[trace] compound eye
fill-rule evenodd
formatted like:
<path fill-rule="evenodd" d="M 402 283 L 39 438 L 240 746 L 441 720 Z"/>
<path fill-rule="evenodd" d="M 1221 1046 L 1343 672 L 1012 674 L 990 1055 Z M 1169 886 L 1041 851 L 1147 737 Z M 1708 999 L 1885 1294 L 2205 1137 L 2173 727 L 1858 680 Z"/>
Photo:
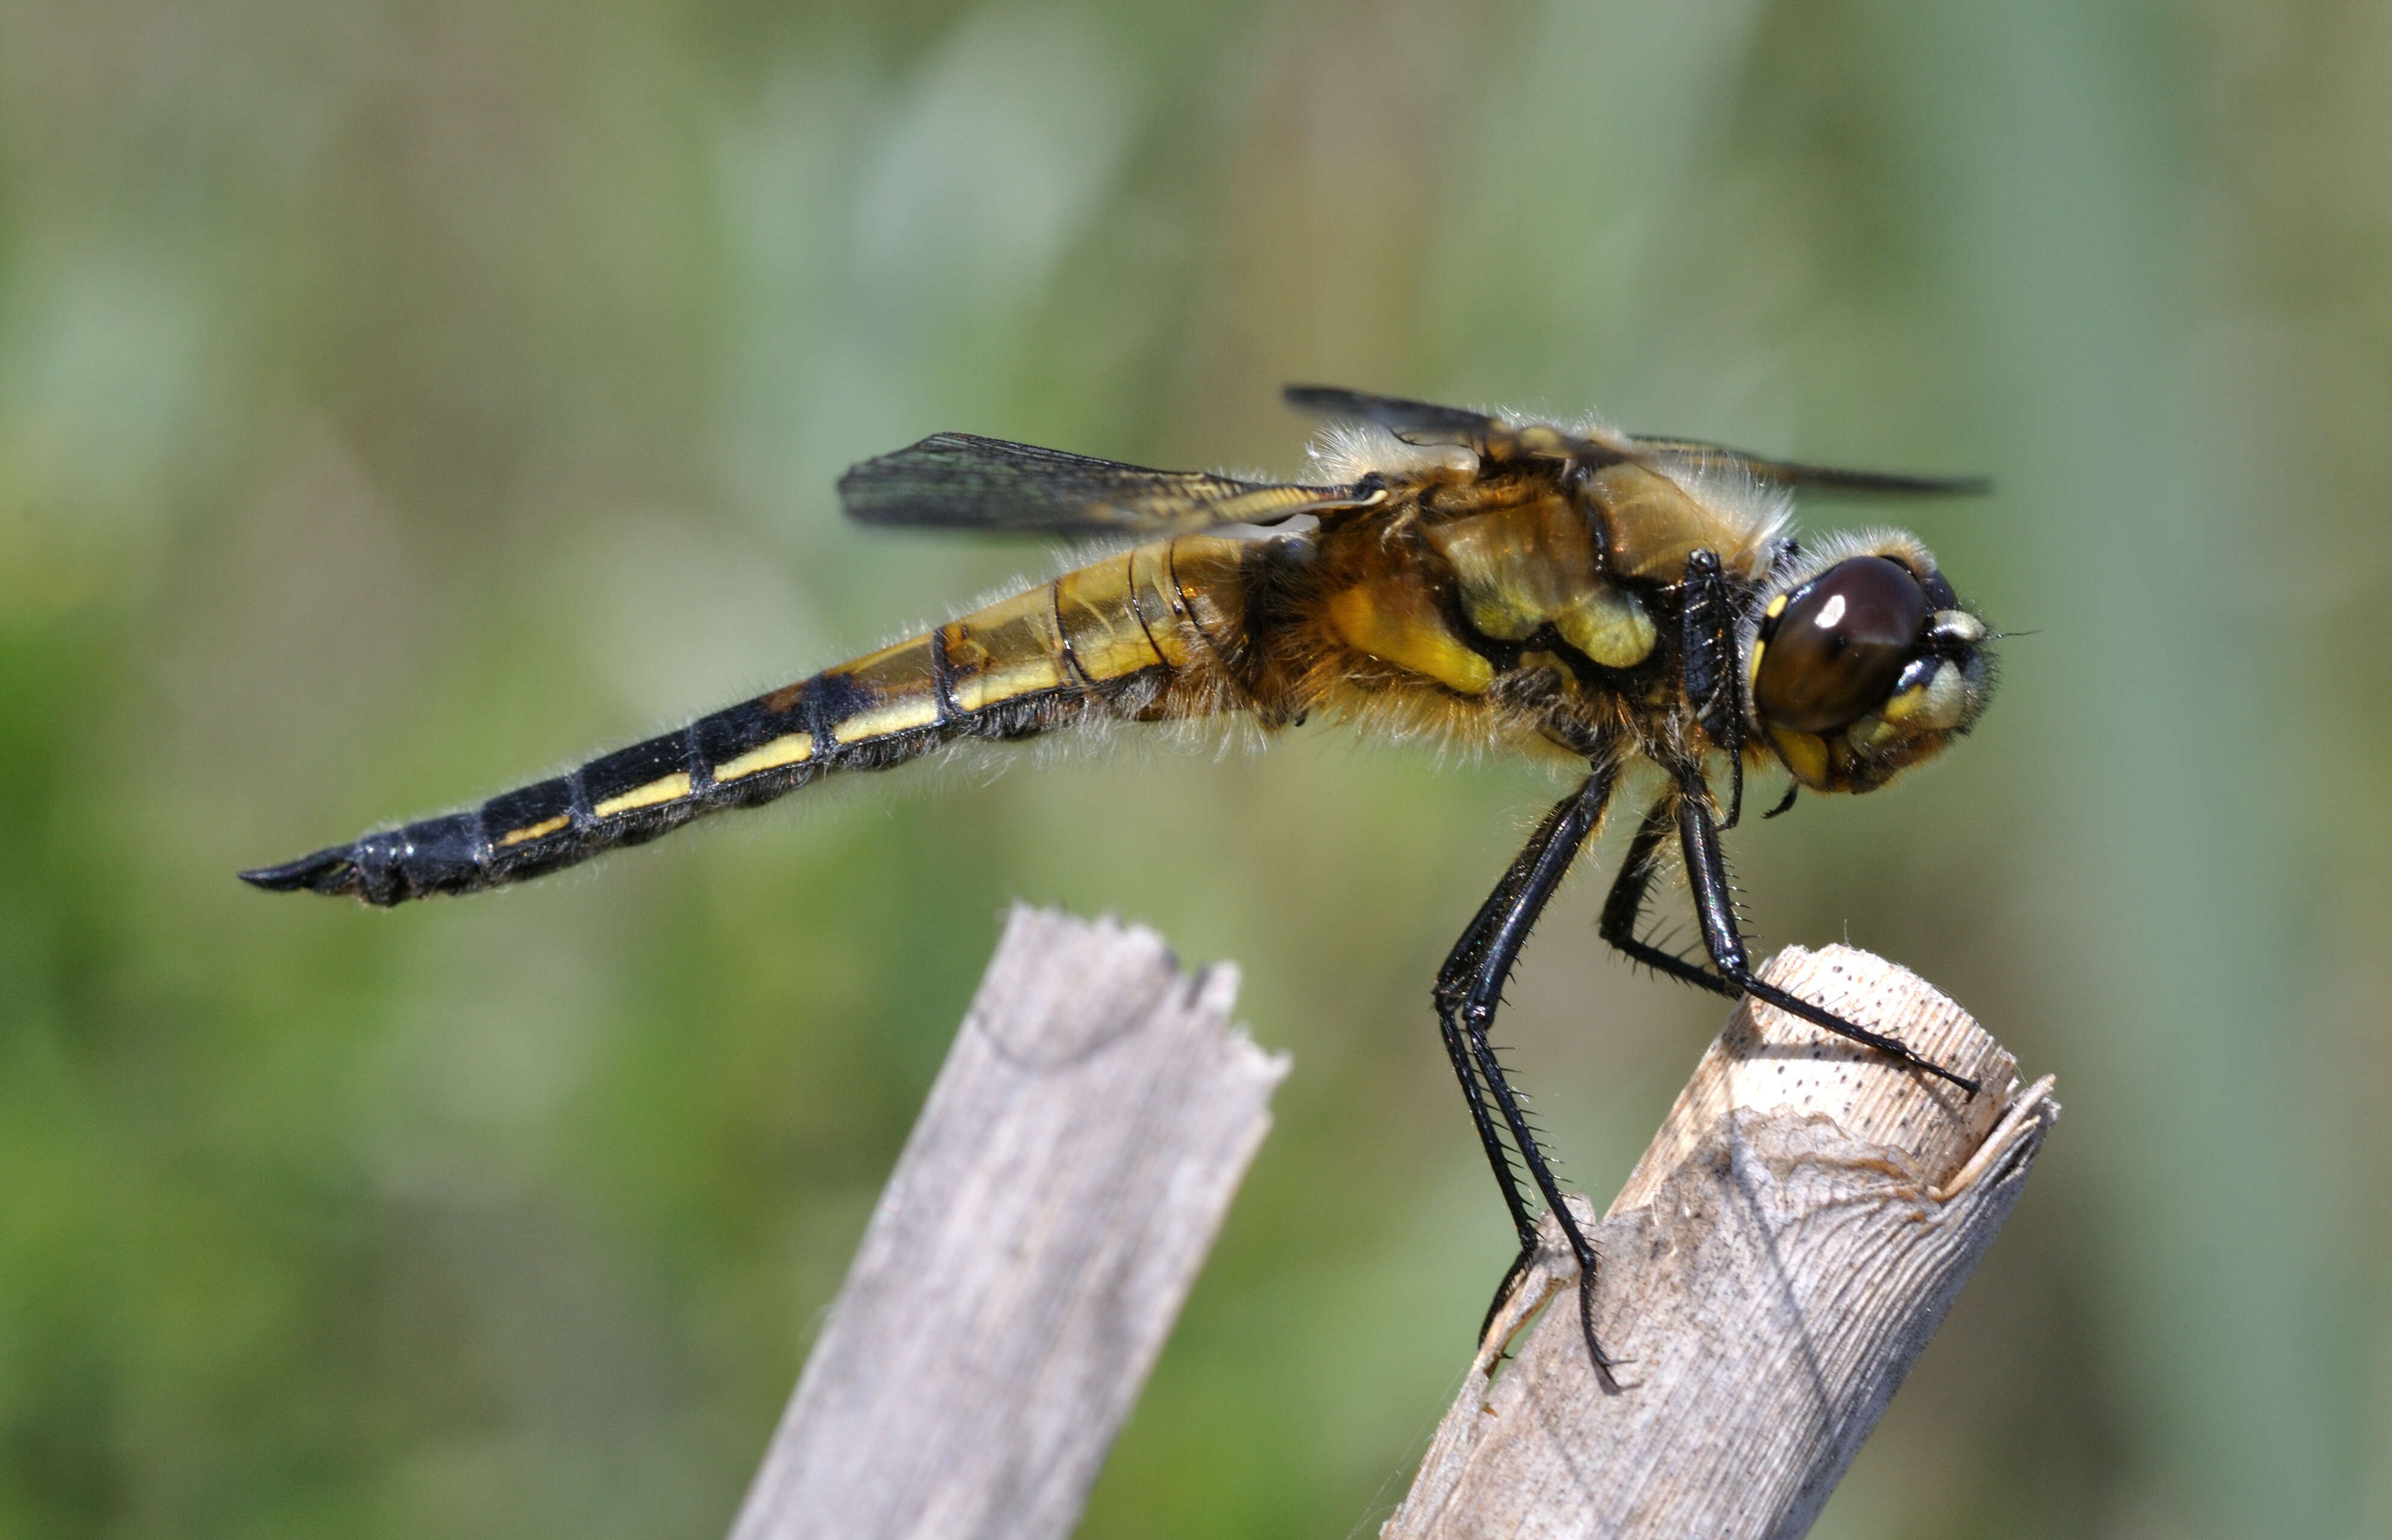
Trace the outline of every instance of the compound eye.
<path fill-rule="evenodd" d="M 1918 642 L 1930 612 L 1926 593 L 1908 569 L 1884 557 L 1864 556 L 1840 562 L 1794 594 L 1767 640 L 1754 687 L 1756 710 L 1763 719 L 1798 731 L 1826 734 L 1844 728 L 1885 702 Z"/>

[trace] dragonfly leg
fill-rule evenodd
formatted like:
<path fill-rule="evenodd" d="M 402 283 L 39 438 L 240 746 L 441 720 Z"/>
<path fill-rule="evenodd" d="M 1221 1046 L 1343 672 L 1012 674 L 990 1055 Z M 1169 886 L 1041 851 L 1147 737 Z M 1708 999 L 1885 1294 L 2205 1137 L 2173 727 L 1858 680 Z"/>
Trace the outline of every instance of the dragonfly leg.
<path fill-rule="evenodd" d="M 1502 1138 L 1458 1015 L 1474 979 L 1486 964 L 1493 939 L 1505 915 L 1514 907 L 1541 859 L 1572 821 L 1584 792 L 1583 787 L 1563 798 L 1546 814 L 1522 851 L 1516 856 L 1441 965 L 1434 989 L 1441 1034 L 1488 1158 L 1521 1243 L 1532 1252 L 1536 1229 L 1534 1216 L 1521 1194 L 1517 1169 Z"/>
<path fill-rule="evenodd" d="M 1677 832 L 1676 791 L 1666 792 L 1647 812 L 1631 841 L 1598 921 L 1598 935 L 1614 949 L 1662 975 L 1734 999 L 1739 991 L 1734 984 L 1704 966 L 1639 938 L 1638 933 L 1664 841 Z"/>
<path fill-rule="evenodd" d="M 1733 830 L 1740 820 L 1744 788 L 1745 692 L 1736 640 L 1740 617 L 1733 590 L 1715 551 L 1698 550 L 1690 554 L 1682 580 L 1684 594 L 1682 612 L 1683 677 L 1686 700 L 1706 734 L 1727 757 L 1731 789 L 1727 815 L 1721 827 Z"/>
<path fill-rule="evenodd" d="M 1944 1080 L 1973 1096 L 1981 1090 L 1978 1082 L 1922 1057 L 1897 1040 L 1862 1027 L 1759 978 L 1751 970 L 1740 934 L 1716 822 L 1698 777 L 1681 771 L 1676 813 L 1684 856 L 1707 951 L 1721 977 L 1739 990 L 1836 1034 L 1875 1049 L 1905 1065 Z"/>
<path fill-rule="evenodd" d="M 1592 1294 L 1597 1261 L 1592 1245 L 1568 1208 L 1518 1096 L 1507 1080 L 1488 1036 L 1505 981 L 1534 923 L 1597 824 L 1617 781 L 1617 760 L 1607 756 L 1596 760 L 1589 781 L 1552 810 L 1482 908 L 1438 977 L 1435 998 L 1442 1033 L 1520 1241 L 1521 1251 L 1506 1274 L 1488 1313 L 1488 1323 L 1537 1255 L 1537 1230 L 1497 1123 L 1561 1228 L 1580 1267 L 1580 1326 L 1597 1370 L 1607 1373 L 1612 1362 L 1598 1345 L 1592 1324 Z"/>

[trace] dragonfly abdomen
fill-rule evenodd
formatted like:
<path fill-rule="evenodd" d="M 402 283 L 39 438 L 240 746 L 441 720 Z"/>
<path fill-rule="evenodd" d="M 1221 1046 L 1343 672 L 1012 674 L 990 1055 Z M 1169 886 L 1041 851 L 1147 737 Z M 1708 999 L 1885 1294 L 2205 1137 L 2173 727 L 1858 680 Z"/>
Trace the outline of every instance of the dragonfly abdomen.
<path fill-rule="evenodd" d="M 428 819 L 242 876 L 261 887 L 353 895 L 378 907 L 510 883 L 578 863 L 614 847 L 644 843 L 708 811 L 771 801 L 830 772 L 893 768 L 965 738 L 1012 739 L 1055 730 L 1092 711 L 1134 718 L 1197 715 L 1244 703 L 1228 663 L 1243 643 L 1245 573 L 1261 542 L 1196 536 L 1138 547 L 783 688 L 700 718 L 682 729 L 597 757 L 569 773 L 508 792 L 469 810 Z"/>

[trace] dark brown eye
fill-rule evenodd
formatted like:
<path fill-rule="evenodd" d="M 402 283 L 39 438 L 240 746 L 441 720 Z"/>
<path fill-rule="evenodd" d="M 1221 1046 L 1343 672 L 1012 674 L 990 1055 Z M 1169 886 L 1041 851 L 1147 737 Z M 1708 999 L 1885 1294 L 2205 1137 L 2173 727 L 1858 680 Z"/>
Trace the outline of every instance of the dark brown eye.
<path fill-rule="evenodd" d="M 1755 686 L 1755 707 L 1763 719 L 1800 731 L 1826 734 L 1846 727 L 1885 701 L 1919 637 L 1928 614 L 1927 595 L 1906 568 L 1886 558 L 1867 555 L 1841 562 L 1796 592 L 1766 641 Z"/>

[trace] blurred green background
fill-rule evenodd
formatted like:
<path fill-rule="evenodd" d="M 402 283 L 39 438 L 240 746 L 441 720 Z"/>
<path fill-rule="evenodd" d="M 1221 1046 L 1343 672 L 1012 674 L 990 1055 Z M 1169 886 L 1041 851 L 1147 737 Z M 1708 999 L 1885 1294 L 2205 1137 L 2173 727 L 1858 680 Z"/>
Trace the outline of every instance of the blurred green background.
<path fill-rule="evenodd" d="M 2003 692 L 1973 741 L 1914 782 L 1739 834 L 1762 945 L 1851 938 L 1934 978 L 2060 1088 L 2068 1112 L 2018 1213 L 1826 1512 L 1827 1536 L 2334 1536 L 2392 1534 L 2392 1134 L 2385 583 L 2392 560 L 2392 11 L 2372 4 L 1739 3 L 748 4 L 0 0 L 0 1534 L 32 1535 L 707 1535 L 723 1530 L 1013 897 L 1152 922 L 1192 961 L 1237 959 L 1254 1034 L 1296 1057 L 1270 1139 L 1089 1510 L 1088 1535 L 1366 1534 L 1395 1501 L 1463 1362 L 1508 1236 L 1431 1025 L 1429 977 L 1553 786 L 1304 730 L 1257 757 L 1128 751 L 816 792 L 520 891 L 385 913 L 249 892 L 231 871 L 492 792 L 869 646 L 1052 560 L 1037 550 L 864 536 L 840 524 L 830 486 L 849 461 L 953 427 L 1150 462 L 1295 470 L 1307 425 L 1275 402 L 1291 378 L 1552 409 L 1809 457 L 1997 475 L 1990 503 L 1901 509 L 2011 641 Z M 1573 1181 L 1606 1197 L 1720 1020 L 1716 1003 L 1633 977 L 1594 941 L 1592 878 L 1568 892 L 1528 951 L 1504 1029 Z"/>

